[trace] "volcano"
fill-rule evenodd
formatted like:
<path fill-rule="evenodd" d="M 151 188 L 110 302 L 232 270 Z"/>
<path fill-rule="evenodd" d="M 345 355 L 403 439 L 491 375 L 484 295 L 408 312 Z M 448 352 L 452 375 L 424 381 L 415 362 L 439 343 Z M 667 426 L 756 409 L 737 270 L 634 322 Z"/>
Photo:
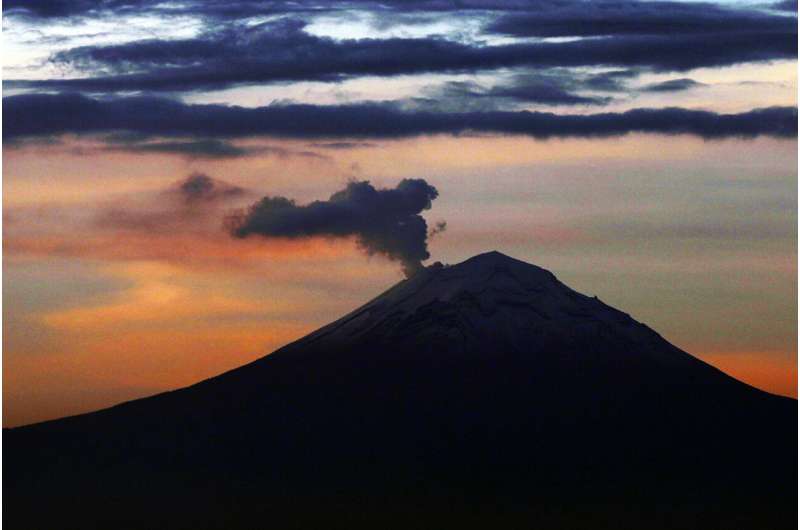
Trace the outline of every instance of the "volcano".
<path fill-rule="evenodd" d="M 444 528 L 698 528 L 764 529 L 797 528 L 797 401 L 763 392 L 736 380 L 674 346 L 644 324 L 594 298 L 575 292 L 543 269 L 492 251 L 451 266 L 432 265 L 342 318 L 261 359 L 195 385 L 91 413 L 4 431 L 4 521 L 8 528 Z"/>

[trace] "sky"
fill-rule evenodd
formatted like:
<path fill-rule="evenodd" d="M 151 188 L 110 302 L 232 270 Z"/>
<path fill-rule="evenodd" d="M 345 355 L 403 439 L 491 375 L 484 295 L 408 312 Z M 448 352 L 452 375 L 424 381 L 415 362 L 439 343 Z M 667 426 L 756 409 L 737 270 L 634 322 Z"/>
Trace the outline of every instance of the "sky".
<path fill-rule="evenodd" d="M 8 0 L 3 5 L 3 426 L 12 426 L 79 413 L 190 384 L 261 357 L 359 306 L 426 264 L 456 262 L 492 249 L 549 269 L 565 284 L 627 312 L 682 349 L 761 389 L 797 397 L 797 2 L 688 2 L 621 0 L 509 0 L 318 1 Z"/>

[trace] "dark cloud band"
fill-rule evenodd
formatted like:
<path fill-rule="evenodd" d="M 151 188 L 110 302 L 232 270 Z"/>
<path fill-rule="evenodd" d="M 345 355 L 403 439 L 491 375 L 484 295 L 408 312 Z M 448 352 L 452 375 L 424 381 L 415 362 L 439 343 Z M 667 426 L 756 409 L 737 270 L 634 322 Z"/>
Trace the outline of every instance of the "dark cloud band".
<path fill-rule="evenodd" d="M 381 0 L 349 0 L 342 2 L 327 0 L 235 0 L 186 0 L 179 3 L 168 0 L 6 0 L 3 4 L 3 13 L 8 16 L 20 16 L 32 19 L 60 19 L 74 17 L 94 17 L 133 14 L 179 15 L 192 14 L 213 20 L 228 20 L 267 15 L 277 16 L 298 13 L 329 13 L 358 9 L 379 12 L 389 19 L 397 16 L 472 11 L 501 14 L 505 13 L 526 15 L 526 21 L 536 20 L 539 24 L 541 35 L 585 34 L 590 21 L 595 30 L 589 30 L 588 34 L 597 34 L 598 30 L 617 32 L 642 31 L 629 29 L 632 22 L 637 22 L 636 27 L 645 28 L 651 33 L 657 31 L 706 31 L 760 24 L 769 17 L 763 12 L 725 7 L 705 2 L 591 0 Z M 781 11 L 797 11 L 797 0 L 783 0 L 772 3 L 769 7 Z M 509 25 L 509 20 L 501 19 L 497 26 Z"/>
<path fill-rule="evenodd" d="M 561 137 L 597 137 L 623 135 L 631 133 L 686 134 L 709 138 L 769 136 L 794 139 L 797 135 L 797 109 L 793 107 L 775 107 L 734 114 L 676 108 L 654 109 L 636 109 L 620 113 L 602 113 L 583 115 L 562 115 L 540 112 L 405 112 L 390 104 L 335 105 L 331 106 L 293 105 L 250 108 L 216 105 L 189 105 L 173 100 L 148 97 L 135 97 L 100 100 L 73 94 L 48 95 L 30 94 L 3 98 L 4 125 L 3 138 L 12 142 L 30 137 L 55 136 L 68 133 L 85 134 L 121 131 L 163 137 L 231 138 L 264 136 L 295 138 L 396 138 L 430 134 L 464 134 L 468 132 L 525 135 L 538 138 Z"/>
<path fill-rule="evenodd" d="M 200 39 L 139 41 L 115 46 L 77 48 L 55 55 L 54 61 L 78 67 L 93 75 L 70 79 L 6 80 L 7 87 L 94 92 L 167 91 L 175 92 L 218 89 L 236 85 L 297 81 L 333 81 L 362 76 L 389 76 L 432 73 L 474 72 L 517 67 L 576 67 L 599 66 L 647 68 L 656 71 L 685 71 L 690 69 L 797 57 L 797 34 L 795 26 L 779 31 L 760 31 L 714 34 L 646 35 L 626 35 L 557 42 L 518 43 L 492 46 L 463 44 L 439 38 L 401 39 L 369 39 L 338 41 L 306 34 L 298 27 L 286 22 L 287 27 L 276 30 L 272 25 L 261 34 L 251 35 L 221 33 Z"/>
<path fill-rule="evenodd" d="M 79 46 L 52 54 L 51 62 L 80 72 L 80 77 L 4 81 L 8 87 L 64 91 L 101 92 L 177 92 L 215 90 L 239 85 L 302 81 L 334 82 L 362 76 L 389 76 L 440 73 L 483 72 L 506 68 L 531 69 L 598 66 L 659 71 L 678 71 L 797 57 L 797 17 L 766 10 L 727 7 L 703 2 L 616 0 L 522 0 L 506 2 L 488 0 L 381 2 L 354 0 L 344 3 L 304 0 L 296 2 L 242 0 L 235 2 L 189 0 L 179 4 L 158 0 L 93 0 L 63 1 L 13 0 L 5 3 L 6 12 L 42 18 L 92 14 L 106 17 L 148 9 L 168 14 L 186 13 L 202 21 L 202 30 L 193 38 L 151 38 L 110 45 Z M 459 41 L 444 36 L 411 38 L 334 39 L 309 33 L 308 26 L 319 13 L 344 17 L 349 9 L 371 14 L 384 25 L 440 20 L 442 13 L 464 9 L 480 11 L 480 19 L 489 21 L 483 28 L 483 37 L 493 33 L 521 37 L 580 37 L 572 40 L 546 41 L 516 41 L 488 46 L 488 40 Z M 538 87 L 538 99 L 564 99 L 566 104 L 599 104 L 602 100 L 590 100 Z M 251 17 L 272 14 L 267 23 Z"/>
<path fill-rule="evenodd" d="M 699 34 L 714 35 L 742 33 L 783 33 L 794 30 L 797 22 L 794 18 L 766 13 L 758 10 L 726 7 L 705 2 L 604 0 L 598 1 L 577 1 L 552 4 L 548 8 L 528 11 L 517 11 L 503 15 L 489 26 L 489 31 L 522 37 L 586 37 L 616 35 L 662 35 Z"/>

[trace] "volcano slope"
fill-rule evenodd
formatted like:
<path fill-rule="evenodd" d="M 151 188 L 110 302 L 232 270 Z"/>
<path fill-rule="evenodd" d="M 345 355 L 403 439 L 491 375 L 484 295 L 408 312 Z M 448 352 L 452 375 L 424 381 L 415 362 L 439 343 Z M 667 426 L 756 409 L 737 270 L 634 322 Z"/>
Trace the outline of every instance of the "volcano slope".
<path fill-rule="evenodd" d="M 492 251 L 452 266 L 431 266 L 337 321 L 257 361 L 192 386 L 91 413 L 4 431 L 4 521 L 8 528 L 541 528 L 699 528 L 763 529 L 797 528 L 797 401 L 762 392 L 736 380 L 675 347 L 645 325 L 594 298 L 574 292 L 545 270 Z"/>

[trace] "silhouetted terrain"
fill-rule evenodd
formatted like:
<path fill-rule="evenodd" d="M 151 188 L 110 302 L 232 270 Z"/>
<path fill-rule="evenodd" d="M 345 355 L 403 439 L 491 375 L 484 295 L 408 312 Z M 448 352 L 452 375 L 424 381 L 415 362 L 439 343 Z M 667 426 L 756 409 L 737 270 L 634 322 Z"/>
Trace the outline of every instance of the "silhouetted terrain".
<path fill-rule="evenodd" d="M 749 387 L 680 350 L 626 314 L 568 288 L 547 271 L 497 253 L 487 253 L 450 267 L 429 267 L 349 315 L 260 360 L 193 386 L 88 414 L 4 431 L 4 521 L 8 528 L 410 528 L 417 529 L 508 528 L 766 529 L 797 528 L 797 402 Z"/>

